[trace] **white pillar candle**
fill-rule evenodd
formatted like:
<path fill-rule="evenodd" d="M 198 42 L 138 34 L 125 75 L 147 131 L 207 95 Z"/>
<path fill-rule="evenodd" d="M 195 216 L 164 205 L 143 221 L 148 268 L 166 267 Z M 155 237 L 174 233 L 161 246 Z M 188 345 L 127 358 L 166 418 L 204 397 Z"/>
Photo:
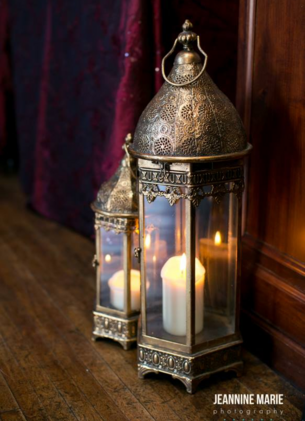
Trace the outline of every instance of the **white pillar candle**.
<path fill-rule="evenodd" d="M 109 279 L 108 283 L 110 290 L 110 302 L 112 306 L 119 310 L 124 310 L 124 270 L 120 270 L 113 274 L 113 276 Z M 130 282 L 131 304 L 131 310 L 138 311 L 140 310 L 140 271 L 132 269 L 130 272 Z"/>
<path fill-rule="evenodd" d="M 166 331 L 173 335 L 182 336 L 186 336 L 186 258 L 184 253 L 182 256 L 178 256 L 172 257 L 166 262 L 161 271 L 163 290 L 163 326 Z M 195 320 L 195 333 L 197 334 L 203 330 L 204 312 L 204 287 L 205 269 L 199 260 L 196 257 L 195 262 Z"/>

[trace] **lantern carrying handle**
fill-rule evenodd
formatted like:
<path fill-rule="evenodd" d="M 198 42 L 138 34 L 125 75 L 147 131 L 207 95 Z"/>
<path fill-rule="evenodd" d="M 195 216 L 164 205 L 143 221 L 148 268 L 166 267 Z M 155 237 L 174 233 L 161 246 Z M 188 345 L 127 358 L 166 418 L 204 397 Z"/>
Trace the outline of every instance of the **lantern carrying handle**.
<path fill-rule="evenodd" d="M 165 74 L 165 62 L 168 57 L 173 53 L 176 47 L 177 41 L 178 43 L 178 37 L 175 41 L 171 50 L 166 54 L 162 60 L 162 75 L 165 81 L 171 85 L 173 86 L 180 87 L 186 86 L 198 80 L 203 73 L 206 67 L 208 59 L 208 55 L 203 51 L 200 45 L 200 38 L 197 34 L 197 45 L 198 49 L 203 55 L 205 59 L 204 63 L 200 72 L 199 73 L 193 80 L 184 82 L 185 83 L 176 83 L 169 80 Z"/>

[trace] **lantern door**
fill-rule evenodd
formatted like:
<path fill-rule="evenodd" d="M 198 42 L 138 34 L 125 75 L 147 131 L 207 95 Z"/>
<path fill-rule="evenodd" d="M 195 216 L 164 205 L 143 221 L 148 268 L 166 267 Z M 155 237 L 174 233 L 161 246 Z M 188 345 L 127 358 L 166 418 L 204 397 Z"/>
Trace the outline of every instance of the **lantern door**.
<path fill-rule="evenodd" d="M 98 228 L 96 240 L 97 254 L 99 264 L 97 268 L 97 310 L 103 311 L 113 315 L 126 316 L 140 312 L 140 278 L 139 265 L 132 252 L 135 247 L 138 247 L 139 241 L 138 229 L 131 232 L 116 231 L 102 226 Z"/>

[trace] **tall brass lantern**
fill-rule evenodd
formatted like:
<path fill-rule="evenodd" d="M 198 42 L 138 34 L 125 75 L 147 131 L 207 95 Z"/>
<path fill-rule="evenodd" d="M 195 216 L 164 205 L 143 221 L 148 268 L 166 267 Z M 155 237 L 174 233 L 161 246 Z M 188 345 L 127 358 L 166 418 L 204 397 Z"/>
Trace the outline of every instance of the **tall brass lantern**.
<path fill-rule="evenodd" d="M 241 349 L 242 340 L 239 330 L 239 300 L 241 213 L 241 200 L 244 187 L 243 168 L 243 158 L 250 150 L 240 118 L 231 102 L 214 84 L 205 70 L 207 57 L 200 47 L 199 37 L 191 30 L 192 24 L 187 20 L 172 49 L 163 59 L 162 70 L 165 83 L 143 112 L 137 126 L 133 143 L 130 147 L 130 153 L 138 159 L 140 247 L 134 250 L 141 263 L 141 323 L 138 341 L 138 360 L 139 378 L 150 372 L 168 373 L 184 383 L 189 393 L 193 392 L 201 380 L 215 372 L 233 370 L 238 373 L 242 370 Z M 176 56 L 173 67 L 167 79 L 164 73 L 164 61 L 174 50 L 178 41 L 184 48 Z M 192 49 L 197 40 L 198 48 L 205 58 L 203 65 L 198 53 Z"/>
<path fill-rule="evenodd" d="M 93 264 L 96 268 L 96 304 L 94 314 L 94 326 L 93 335 L 94 339 L 105 337 L 120 342 L 125 349 L 129 349 L 131 344 L 136 341 L 138 316 L 140 309 L 140 274 L 137 260 L 133 255 L 132 250 L 138 246 L 139 237 L 138 228 L 138 204 L 136 192 L 136 162 L 128 153 L 127 146 L 133 138 L 128 135 L 124 146 L 126 154 L 114 176 L 102 185 L 98 193 L 96 201 L 92 205 L 95 215 L 96 245 L 96 254 L 93 260 Z"/>

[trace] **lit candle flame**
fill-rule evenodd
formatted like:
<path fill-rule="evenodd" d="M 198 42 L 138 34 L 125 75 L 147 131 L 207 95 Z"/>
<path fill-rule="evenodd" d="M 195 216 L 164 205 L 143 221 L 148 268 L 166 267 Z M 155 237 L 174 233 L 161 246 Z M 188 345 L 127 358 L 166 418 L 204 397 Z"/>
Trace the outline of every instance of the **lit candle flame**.
<path fill-rule="evenodd" d="M 222 241 L 221 235 L 219 231 L 217 231 L 215 235 L 215 240 L 214 238 L 215 245 L 220 245 Z"/>
<path fill-rule="evenodd" d="M 156 257 L 157 256 L 153 255 L 153 262 L 156 262 Z"/>
<path fill-rule="evenodd" d="M 180 270 L 182 274 L 186 269 L 186 255 L 184 252 L 182 256 L 181 255 L 180 264 Z"/>
<path fill-rule="evenodd" d="M 151 244 L 151 235 L 149 234 L 147 234 L 145 238 L 145 248 L 148 249 L 150 248 Z"/>
<path fill-rule="evenodd" d="M 107 263 L 111 262 L 112 259 L 110 254 L 106 254 L 105 259 L 105 260 Z"/>

